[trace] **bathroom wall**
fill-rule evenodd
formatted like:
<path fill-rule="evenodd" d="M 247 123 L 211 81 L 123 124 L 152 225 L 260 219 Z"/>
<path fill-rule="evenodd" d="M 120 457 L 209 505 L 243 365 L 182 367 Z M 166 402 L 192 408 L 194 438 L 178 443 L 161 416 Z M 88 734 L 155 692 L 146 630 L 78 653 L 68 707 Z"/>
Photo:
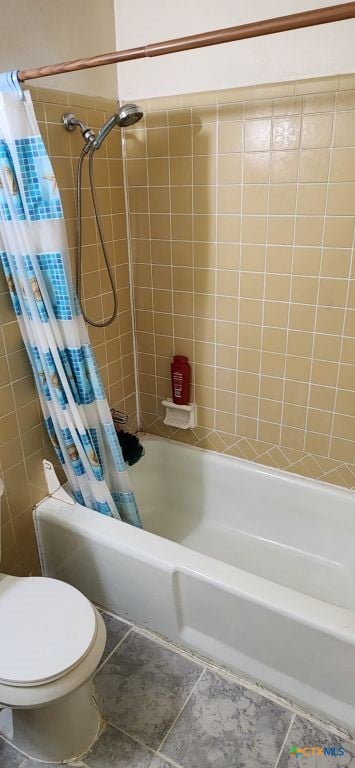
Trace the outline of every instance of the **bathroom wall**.
<path fill-rule="evenodd" d="M 114 7 L 113 0 L 74 0 L 59 0 L 24 0 L 11 0 L 11 3 L 1 3 L 1 24 L 2 34 L 0 54 L 0 71 L 12 69 L 27 69 L 95 55 L 115 50 Z M 94 96 L 98 95 L 114 99 L 117 95 L 117 84 L 116 67 L 112 65 L 60 75 L 53 76 L 34 81 L 33 84 L 55 89 L 65 89 Z"/>
<path fill-rule="evenodd" d="M 141 423 L 144 430 L 349 487 L 355 487 L 355 276 L 353 263 L 355 207 L 355 76 L 309 80 L 151 100 L 143 103 L 147 118 L 126 134 L 127 172 L 134 275 Z M 170 394 L 169 365 L 173 353 L 187 354 L 192 362 L 193 375 L 192 400 L 198 404 L 198 428 L 180 433 L 163 426 L 161 400 Z"/>
<path fill-rule="evenodd" d="M 118 64 L 120 98 L 127 100 L 220 89 L 353 72 L 354 68 L 354 52 L 355 20 L 344 21 L 297 30 L 153 58 L 149 58 Z M 192 3 L 186 0 L 175 3 L 165 0 L 115 0 L 117 49 L 124 49 L 207 31 L 310 10 L 333 5 L 335 0 L 256 0 L 251 3 L 226 0 L 196 0 Z"/>
<path fill-rule="evenodd" d="M 45 495 L 46 491 L 43 480 L 42 459 L 53 457 L 51 446 L 43 429 L 39 405 L 30 368 L 10 302 L 6 283 L 0 272 L 0 472 L 4 479 L 6 493 L 2 506 L 2 552 L 1 571 L 18 574 L 37 572 L 38 566 L 31 514 L 33 504 Z M 95 167 L 99 204 L 118 291 L 119 312 L 118 319 L 106 329 L 89 329 L 110 404 L 128 413 L 131 426 L 135 427 L 135 396 L 129 283 L 122 159 L 119 130 L 115 129 L 103 146 L 95 162 Z M 75 244 L 75 223 L 74 182 L 77 159 L 82 146 L 81 132 L 67 134 L 60 123 L 64 111 L 71 111 L 95 128 L 99 127 L 115 109 L 115 102 L 83 95 L 42 89 L 32 89 L 32 94 L 41 132 L 47 146 L 61 193 L 67 224 L 71 258 L 74 262 Z M 88 195 L 88 179 L 85 173 L 84 180 L 83 209 L 84 221 L 83 227 L 84 285 L 86 311 L 97 321 L 109 315 L 111 307 L 108 283 L 98 245 L 97 233 Z"/>

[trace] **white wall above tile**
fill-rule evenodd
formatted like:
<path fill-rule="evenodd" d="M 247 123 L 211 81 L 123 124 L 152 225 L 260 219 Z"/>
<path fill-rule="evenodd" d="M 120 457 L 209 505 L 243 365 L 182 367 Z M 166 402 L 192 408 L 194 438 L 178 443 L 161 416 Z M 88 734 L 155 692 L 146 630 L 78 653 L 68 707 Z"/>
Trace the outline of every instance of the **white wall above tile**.
<path fill-rule="evenodd" d="M 355 19 L 278 34 L 149 59 L 133 61 L 119 65 L 120 97 L 125 100 L 220 89 L 263 83 L 275 82 L 353 72 L 355 68 Z M 180 0 L 177 4 L 167 0 L 115 0 L 117 48 L 123 49 L 187 35 L 332 5 L 334 0 L 256 0 L 251 3 L 228 0 Z"/>

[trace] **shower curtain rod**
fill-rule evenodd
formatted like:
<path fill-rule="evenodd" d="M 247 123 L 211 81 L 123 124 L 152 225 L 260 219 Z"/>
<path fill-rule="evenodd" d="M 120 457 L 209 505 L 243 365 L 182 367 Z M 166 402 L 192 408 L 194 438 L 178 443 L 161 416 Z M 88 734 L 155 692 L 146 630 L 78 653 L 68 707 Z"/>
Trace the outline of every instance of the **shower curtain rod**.
<path fill-rule="evenodd" d="M 144 58 L 157 56 L 250 38 L 301 28 L 348 19 L 355 17 L 355 1 L 340 4 L 241 25 L 183 37 L 143 46 L 81 59 L 31 69 L 19 70 L 17 74 L 20 82 L 28 80 L 121 62 Z"/>

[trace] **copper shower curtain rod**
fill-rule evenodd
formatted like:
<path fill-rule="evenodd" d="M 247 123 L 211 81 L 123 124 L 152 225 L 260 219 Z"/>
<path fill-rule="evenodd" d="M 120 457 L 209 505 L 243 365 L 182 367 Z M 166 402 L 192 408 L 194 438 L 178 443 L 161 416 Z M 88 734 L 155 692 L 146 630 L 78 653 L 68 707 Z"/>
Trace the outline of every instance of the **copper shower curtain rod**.
<path fill-rule="evenodd" d="M 18 78 L 21 83 L 28 80 L 116 63 L 149 57 L 153 57 L 177 52 L 250 38 L 353 18 L 355 17 L 355 1 L 340 4 L 241 25 L 184 37 L 101 55 L 64 62 L 59 64 L 18 71 Z"/>

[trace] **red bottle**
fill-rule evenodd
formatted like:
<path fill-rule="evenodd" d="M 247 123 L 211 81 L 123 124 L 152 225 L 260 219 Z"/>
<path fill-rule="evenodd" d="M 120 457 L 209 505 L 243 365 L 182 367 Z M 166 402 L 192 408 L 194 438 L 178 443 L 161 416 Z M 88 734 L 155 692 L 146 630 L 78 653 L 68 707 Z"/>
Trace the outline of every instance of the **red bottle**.
<path fill-rule="evenodd" d="M 174 403 L 180 405 L 185 405 L 189 403 L 191 370 L 187 357 L 180 355 L 175 355 L 171 364 L 172 398 Z"/>

